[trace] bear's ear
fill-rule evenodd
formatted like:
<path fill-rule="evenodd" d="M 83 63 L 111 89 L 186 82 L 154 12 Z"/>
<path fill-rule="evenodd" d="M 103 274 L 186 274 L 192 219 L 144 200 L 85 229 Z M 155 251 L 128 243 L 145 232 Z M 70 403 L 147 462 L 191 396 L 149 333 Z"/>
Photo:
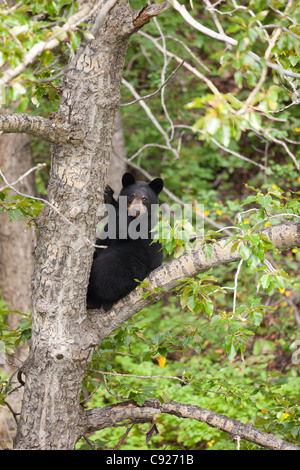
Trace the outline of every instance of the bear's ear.
<path fill-rule="evenodd" d="M 157 178 L 153 180 L 149 183 L 149 185 L 153 191 L 157 194 L 159 194 L 163 188 L 164 184 L 163 179 L 159 178 Z"/>
<path fill-rule="evenodd" d="M 122 178 L 122 184 L 123 188 L 126 187 L 135 183 L 135 177 L 130 173 L 125 173 Z"/>

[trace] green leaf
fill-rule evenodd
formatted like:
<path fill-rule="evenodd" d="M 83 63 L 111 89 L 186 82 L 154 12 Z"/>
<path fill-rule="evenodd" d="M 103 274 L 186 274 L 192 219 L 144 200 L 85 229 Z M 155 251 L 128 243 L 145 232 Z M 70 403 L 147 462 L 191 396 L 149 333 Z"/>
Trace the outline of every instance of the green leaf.
<path fill-rule="evenodd" d="M 297 64 L 300 60 L 300 56 L 292 56 L 292 55 L 288 57 L 288 59 L 291 65 L 293 66 L 297 65 Z"/>
<path fill-rule="evenodd" d="M 241 245 L 238 251 L 240 255 L 244 260 L 248 260 L 252 253 L 252 251 L 248 245 Z"/>
<path fill-rule="evenodd" d="M 227 348 L 227 352 L 228 358 L 231 362 L 232 361 L 236 355 L 238 351 L 238 345 L 232 342 L 231 342 Z"/>
<path fill-rule="evenodd" d="M 205 120 L 205 126 L 207 131 L 210 135 L 214 135 L 218 130 L 221 126 L 221 120 L 215 117 L 212 117 L 212 118 Z"/>
<path fill-rule="evenodd" d="M 270 205 L 272 201 L 272 197 L 269 195 L 264 196 L 262 195 L 258 195 L 257 198 L 257 202 L 265 209 L 267 209 Z"/>
<path fill-rule="evenodd" d="M 264 289 L 267 289 L 269 286 L 272 278 L 271 274 L 267 273 L 269 274 L 265 274 L 260 278 L 259 283 L 260 284 L 261 284 Z"/>
<path fill-rule="evenodd" d="M 251 321 L 253 321 L 253 322 L 255 326 L 259 326 L 261 324 L 263 317 L 264 317 L 262 313 L 256 310 L 253 311 L 255 312 L 250 312 L 249 316 Z"/>
<path fill-rule="evenodd" d="M 211 245 L 204 245 L 202 249 L 204 253 L 206 259 L 209 260 L 211 258 L 213 251 L 213 246 Z"/>

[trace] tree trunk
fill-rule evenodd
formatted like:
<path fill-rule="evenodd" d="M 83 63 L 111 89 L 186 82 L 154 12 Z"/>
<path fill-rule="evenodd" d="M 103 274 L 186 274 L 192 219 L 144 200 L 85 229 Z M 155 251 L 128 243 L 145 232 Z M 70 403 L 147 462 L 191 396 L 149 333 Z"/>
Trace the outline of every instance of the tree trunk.
<path fill-rule="evenodd" d="M 84 416 L 79 401 L 82 381 L 94 347 L 92 336 L 81 331 L 86 315 L 86 292 L 94 247 L 89 243 L 95 239 L 96 210 L 102 200 L 109 159 L 116 112 L 120 98 L 120 85 L 125 56 L 130 35 L 133 31 L 133 15 L 137 15 L 129 6 L 128 1 L 118 2 L 111 11 L 95 39 L 89 44 L 78 60 L 75 69 L 68 72 L 64 79 L 61 105 L 55 118 L 57 123 L 79 129 L 83 137 L 82 145 L 56 144 L 52 145 L 52 162 L 48 190 L 48 200 L 56 209 L 46 206 L 39 218 L 39 236 L 35 253 L 35 266 L 33 288 L 32 334 L 29 359 L 23 369 L 26 379 L 23 406 L 15 445 L 15 449 L 73 449 L 85 426 Z"/>
<path fill-rule="evenodd" d="M 107 183 L 113 188 L 115 192 L 114 197 L 117 198 L 122 187 L 121 180 L 122 180 L 122 176 L 125 172 L 127 167 L 126 159 L 126 155 L 125 142 L 122 124 L 120 112 L 118 111 L 116 115 L 115 127 L 115 131 L 112 140 L 112 147 L 111 152 L 110 163 L 108 171 L 108 176 Z"/>
<path fill-rule="evenodd" d="M 27 313 L 31 307 L 31 279 L 33 271 L 33 242 L 35 235 L 34 227 L 26 227 L 26 223 L 15 220 L 9 221 L 8 213 L 2 213 L 0 217 L 0 284 L 2 296 L 9 310 Z M 0 167 L 4 169 L 5 174 L 9 182 L 15 181 L 23 174 L 32 167 L 32 156 L 30 144 L 30 137 L 25 134 L 0 135 Z M 16 423 L 8 409 L 3 406 L 0 410 L 0 440 L 4 446 L 12 445 L 13 439 L 16 429 Z M 19 344 L 15 349 L 15 354 L 6 358 L 6 362 L 2 369 L 9 377 L 15 373 L 27 356 L 27 345 Z M 35 191 L 33 172 L 28 177 L 16 185 L 17 189 L 24 193 L 33 195 Z M 21 412 L 22 389 L 5 399 L 16 414 Z M 13 312 L 8 315 L 7 320 L 8 327 L 12 330 L 16 329 L 21 318 L 19 314 Z"/>

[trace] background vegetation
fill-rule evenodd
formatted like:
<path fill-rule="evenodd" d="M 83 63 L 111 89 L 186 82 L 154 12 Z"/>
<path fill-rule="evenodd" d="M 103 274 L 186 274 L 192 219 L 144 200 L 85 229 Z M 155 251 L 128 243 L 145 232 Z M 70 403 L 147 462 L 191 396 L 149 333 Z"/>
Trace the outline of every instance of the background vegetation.
<path fill-rule="evenodd" d="M 215 10 L 208 10 L 208 2 L 185 3 L 192 16 L 200 23 L 212 29 L 217 28 L 212 12 L 218 17 L 223 32 L 237 40 L 237 47 L 230 48 L 220 41 L 209 38 L 186 23 L 178 12 L 171 8 L 132 37 L 123 77 L 142 96 L 155 92 L 161 84 L 163 70 L 165 80 L 174 70 L 179 62 L 166 59 L 147 35 L 157 39 L 176 55 L 197 69 L 208 80 L 202 80 L 182 65 L 164 87 L 164 97 L 159 93 L 144 101 L 173 143 L 167 148 L 165 135 L 158 130 L 139 103 L 121 109 L 129 168 L 142 178 L 146 172 L 152 176 L 162 176 L 171 194 L 163 194 L 162 201 L 172 203 L 172 196 L 188 204 L 204 204 L 206 242 L 218 238 L 217 230 L 227 227 L 236 238 L 249 241 L 242 255 L 243 263 L 222 266 L 188 281 L 176 292 L 134 317 L 100 345 L 94 357 L 82 391 L 82 404 L 87 407 L 115 403 L 121 399 L 134 399 L 141 405 L 146 398 L 157 397 L 162 401 L 173 400 L 194 404 L 248 423 L 294 443 L 300 442 L 299 361 L 295 355 L 300 326 L 300 298 L 299 249 L 278 253 L 274 251 L 265 259 L 269 241 L 255 234 L 251 230 L 300 216 L 299 135 L 299 79 L 268 69 L 263 84 L 256 90 L 265 66 L 266 33 L 272 37 L 277 30 L 263 27 L 276 24 L 283 28 L 273 48 L 273 60 L 292 72 L 300 74 L 300 9 L 294 1 L 287 11 L 287 1 L 252 0 L 238 4 L 229 1 L 215 2 Z M 123 427 L 100 431 L 89 438 L 94 446 L 104 449 L 233 449 L 237 446 L 225 433 L 193 421 L 161 416 L 155 420 L 158 433 L 146 444 L 147 425 L 135 425 L 125 437 Z M 57 51 L 44 51 L 38 65 L 34 64 L 6 89 L 6 105 L 17 102 L 19 112 L 48 116 L 58 108 L 60 80 L 45 82 L 37 81 L 55 75 L 67 61 L 71 49 L 77 47 L 83 30 L 79 28 L 63 38 Z M 44 39 L 53 22 L 66 18 L 76 9 L 76 2 L 23 1 L 8 17 L 2 13 L 0 59 L 13 66 L 23 59 L 24 52 L 40 39 Z M 11 218 L 34 218 L 42 205 L 18 196 L 8 189 L 0 193 L 0 211 L 8 211 Z M 2 300 L 0 304 L 2 344 L 10 353 L 16 341 L 26 341 L 30 334 L 30 319 L 25 315 L 16 333 L 8 331 L 5 319 L 9 312 Z M 46 194 L 49 145 L 32 138 L 34 164 L 46 161 L 47 167 L 36 172 L 36 186 L 41 198 Z M 165 260 L 178 255 L 190 233 L 181 241 L 175 224 L 171 229 L 171 243 L 165 248 Z M 124 83 L 122 90 L 122 104 L 132 101 L 132 93 Z M 247 113 L 239 113 L 254 89 Z M 136 10 L 145 4 L 139 0 L 133 0 L 132 5 Z M 262 58 L 257 63 L 248 52 L 254 52 Z M 77 448 L 91 448 L 83 439 Z M 255 448 L 244 441 L 240 448 Z M 42 19 L 35 19 L 41 12 L 45 13 Z"/>

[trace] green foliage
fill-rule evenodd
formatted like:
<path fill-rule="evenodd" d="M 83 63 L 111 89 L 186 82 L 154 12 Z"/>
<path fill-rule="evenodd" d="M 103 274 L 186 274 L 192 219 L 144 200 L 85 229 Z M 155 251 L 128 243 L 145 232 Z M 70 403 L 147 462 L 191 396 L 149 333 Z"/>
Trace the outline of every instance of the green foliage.
<path fill-rule="evenodd" d="M 187 220 L 160 221 L 158 236 L 163 242 L 166 261 L 201 247 L 209 260 L 214 247 L 228 225 L 233 235 L 228 238 L 232 251 L 241 255 L 241 263 L 217 267 L 212 271 L 182 281 L 174 293 L 165 294 L 164 300 L 137 314 L 106 339 L 96 351 L 83 386 L 82 404 L 89 408 L 132 398 L 141 406 L 147 398 L 157 398 L 162 402 L 173 400 L 191 403 L 248 423 L 294 443 L 299 442 L 299 365 L 291 360 L 291 346 L 300 334 L 298 323 L 300 282 L 299 269 L 300 251 L 297 247 L 287 252 L 277 253 L 268 237 L 256 229 L 300 217 L 300 178 L 296 163 L 300 159 L 299 134 L 299 84 L 297 79 L 269 69 L 263 82 L 258 85 L 266 68 L 267 33 L 271 39 L 275 31 L 269 25 L 279 25 L 283 28 L 268 59 L 294 73 L 300 73 L 300 42 L 292 33 L 299 35 L 300 10 L 298 2 L 293 2 L 286 16 L 287 1 L 251 0 L 236 7 L 228 0 L 215 5 L 215 12 L 225 33 L 238 41 L 237 47 L 226 48 L 223 42 L 211 39 L 187 25 L 179 14 L 171 8 L 157 20 L 165 36 L 166 48 L 196 68 L 206 79 L 193 75 L 182 65 L 164 88 L 164 101 L 174 127 L 170 126 L 160 93 L 145 101 L 169 138 L 174 130 L 172 148 L 178 150 L 176 158 L 165 140 L 138 103 L 121 109 L 128 159 L 154 176 L 161 174 L 171 195 L 194 208 L 203 203 L 204 228 L 193 225 L 195 213 Z M 18 111 L 48 116 L 58 108 L 61 80 L 51 80 L 67 63 L 71 50 L 77 49 L 86 24 L 81 24 L 72 31 L 62 33 L 61 28 L 81 3 L 62 0 L 54 2 L 26 0 L 14 5 L 7 14 L 7 5 L 0 5 L 0 67 L 17 67 L 34 45 L 56 35 L 60 45 L 54 50 L 45 50 L 39 58 L 5 88 L 6 103 L 18 101 Z M 134 425 L 120 449 L 234 449 L 235 445 L 226 434 L 203 423 L 160 415 L 155 421 L 159 431 L 147 445 L 144 439 L 150 425 Z M 139 33 L 132 37 L 123 75 L 142 96 L 156 91 L 161 84 L 161 72 L 164 65 L 167 78 L 178 64 L 173 60 L 167 63 L 151 41 Z M 0 212 L 8 212 L 10 219 L 34 221 L 43 207 L 40 202 L 17 195 L 6 189 L 0 193 Z M 30 317 L 25 314 L 16 332 L 8 331 L 5 319 L 9 312 L 0 300 L 1 336 L 0 349 L 10 354 L 20 341 L 26 342 L 30 336 Z M 124 434 L 124 427 L 101 430 L 89 439 L 99 448 L 114 448 Z M 202 25 L 216 31 L 214 20 L 202 1 L 190 9 L 190 2 L 181 2 Z M 50 150 L 35 138 L 33 145 L 35 161 L 45 161 Z M 152 21 L 141 29 L 163 43 L 156 21 Z M 37 174 L 37 192 L 44 194 L 48 175 L 46 170 Z M 145 297 L 154 294 L 147 279 L 139 284 Z M 9 391 L 5 377 L 0 392 L 1 405 Z M 122 85 L 122 103 L 133 100 L 130 92 Z M 132 8 L 139 9 L 145 5 L 139 0 L 131 0 Z M 256 448 L 244 442 L 242 448 Z M 146 144 L 151 144 L 131 159 Z M 253 52 L 261 58 L 255 61 Z M 171 202 L 164 194 L 162 200 Z"/>
<path fill-rule="evenodd" d="M 45 0 L 38 1 L 26 0 L 9 9 L 5 3 L 0 6 L 0 33 L 1 37 L 0 58 L 0 66 L 4 65 L 13 68 L 23 62 L 28 52 L 41 41 L 47 41 L 54 36 L 61 41 L 60 54 L 60 65 L 55 58 L 54 53 L 46 48 L 38 58 L 38 64 L 29 67 L 6 86 L 4 90 L 4 103 L 19 101 L 18 111 L 23 112 L 33 105 L 38 107 L 44 97 L 57 105 L 58 96 L 56 87 L 51 83 L 39 82 L 39 79 L 49 78 L 58 71 L 65 62 L 69 52 L 65 41 L 70 40 L 71 47 L 75 49 L 79 42 L 79 34 L 74 32 L 58 34 L 61 28 L 70 16 L 75 13 L 79 3 L 73 0 L 58 0 L 54 2 Z"/>
<path fill-rule="evenodd" d="M 14 349 L 20 342 L 25 343 L 30 339 L 31 335 L 31 320 L 30 313 L 25 313 L 15 310 L 10 310 L 6 305 L 3 299 L 0 297 L 0 336 L 1 340 L 0 342 L 1 352 L 5 352 L 7 354 L 13 354 Z M 10 330 L 8 326 L 5 321 L 7 316 L 12 313 L 17 313 L 23 317 L 20 322 L 16 330 Z"/>
<path fill-rule="evenodd" d="M 7 212 L 10 220 L 26 220 L 29 226 L 31 225 L 39 214 L 44 206 L 42 202 L 35 199 L 25 197 L 21 195 L 13 196 L 9 195 L 14 192 L 9 188 L 0 191 L 0 213 Z M 0 178 L 0 186 L 2 180 Z"/>
<path fill-rule="evenodd" d="M 237 355 L 234 360 L 226 361 L 222 354 L 226 347 L 224 336 L 226 330 L 219 321 L 211 328 L 202 316 L 193 314 L 189 309 L 184 314 L 173 297 L 169 303 L 154 305 L 123 326 L 104 342 L 101 348 L 94 357 L 92 365 L 93 371 L 92 378 L 85 380 L 85 386 L 92 396 L 88 407 L 103 406 L 103 401 L 108 404 L 132 397 L 141 405 L 146 398 L 158 398 L 162 401 L 171 399 L 181 402 L 194 404 L 245 422 L 254 421 L 254 425 L 261 429 L 296 443 L 299 438 L 298 420 L 300 411 L 297 396 L 299 381 L 295 367 L 291 366 L 282 374 L 275 369 L 266 370 L 265 364 L 276 361 L 278 340 L 269 341 L 265 340 L 264 325 L 256 326 L 255 334 L 256 340 L 253 350 L 247 346 L 247 356 L 243 362 Z M 192 420 L 179 421 L 177 417 L 160 416 L 155 419 L 159 434 L 153 437 L 148 445 L 145 441 L 149 425 L 134 425 L 121 448 L 123 450 L 136 448 L 141 449 L 229 449 L 234 447 L 227 435 L 202 423 Z M 101 440 L 99 448 L 114 448 L 125 432 L 125 428 L 115 428 L 100 431 L 90 438 L 97 446 L 97 438 Z M 131 376 L 121 376 L 105 375 L 105 382 L 101 373 L 96 373 L 96 369 L 113 373 L 123 371 Z M 162 369 L 155 359 L 163 351 L 167 358 L 166 364 Z M 260 304 L 258 299 L 251 304 L 252 311 L 256 311 Z M 166 377 L 178 377 L 184 381 L 170 380 Z M 276 329 L 270 327 L 268 333 L 271 337 Z M 245 441 L 241 448 L 252 448 Z M 238 313 L 246 318 L 245 310 Z M 277 325 L 283 333 L 282 323 Z M 284 317 L 277 315 L 280 323 Z M 167 378 L 154 378 L 163 375 Z"/>

